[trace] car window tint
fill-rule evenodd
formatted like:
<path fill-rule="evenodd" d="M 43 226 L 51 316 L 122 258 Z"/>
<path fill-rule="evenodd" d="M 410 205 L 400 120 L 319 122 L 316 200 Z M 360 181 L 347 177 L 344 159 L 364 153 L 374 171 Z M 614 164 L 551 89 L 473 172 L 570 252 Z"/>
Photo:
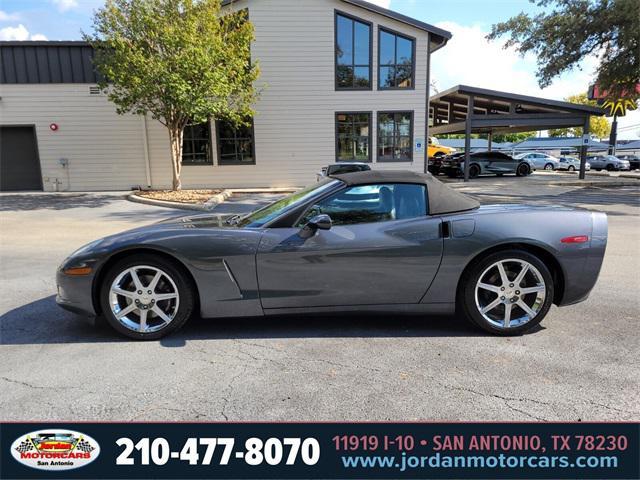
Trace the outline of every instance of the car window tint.
<path fill-rule="evenodd" d="M 412 184 L 375 184 L 377 185 L 355 186 L 346 189 L 319 202 L 308 209 L 301 219 L 297 226 L 302 227 L 313 217 L 320 214 L 328 214 L 331 218 L 334 225 L 344 225 L 406 219 L 426 216 L 428 210 L 425 185 Z"/>

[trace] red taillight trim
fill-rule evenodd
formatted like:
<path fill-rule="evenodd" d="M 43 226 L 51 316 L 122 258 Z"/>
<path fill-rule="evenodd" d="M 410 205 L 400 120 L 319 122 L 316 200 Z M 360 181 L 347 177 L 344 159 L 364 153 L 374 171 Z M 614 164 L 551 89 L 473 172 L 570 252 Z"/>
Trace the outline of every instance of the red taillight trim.
<path fill-rule="evenodd" d="M 572 236 L 566 237 L 561 239 L 561 243 L 585 243 L 589 241 L 589 237 L 586 235 L 579 235 L 577 236 Z"/>

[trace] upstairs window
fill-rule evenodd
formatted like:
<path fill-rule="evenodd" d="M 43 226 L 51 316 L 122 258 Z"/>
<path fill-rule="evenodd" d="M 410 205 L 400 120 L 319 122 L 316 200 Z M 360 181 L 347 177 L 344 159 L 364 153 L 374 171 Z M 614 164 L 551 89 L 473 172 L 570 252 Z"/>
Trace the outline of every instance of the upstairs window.
<path fill-rule="evenodd" d="M 217 122 L 217 135 L 218 151 L 219 155 L 218 160 L 218 165 L 238 165 L 255 164 L 255 146 L 254 137 L 253 120 L 247 125 L 236 126 L 232 123 L 221 120 Z"/>
<path fill-rule="evenodd" d="M 211 152 L 211 131 L 209 121 L 203 123 L 187 125 L 184 129 L 183 134 L 182 165 L 212 165 L 213 163 Z"/>
<path fill-rule="evenodd" d="M 381 28 L 379 30 L 379 52 L 378 85 L 378 89 L 411 89 L 415 87 L 415 39 Z"/>
<path fill-rule="evenodd" d="M 372 27 L 369 23 L 341 13 L 336 13 L 335 22 L 335 78 L 336 89 L 356 90 L 361 89 L 371 89 L 371 61 Z"/>

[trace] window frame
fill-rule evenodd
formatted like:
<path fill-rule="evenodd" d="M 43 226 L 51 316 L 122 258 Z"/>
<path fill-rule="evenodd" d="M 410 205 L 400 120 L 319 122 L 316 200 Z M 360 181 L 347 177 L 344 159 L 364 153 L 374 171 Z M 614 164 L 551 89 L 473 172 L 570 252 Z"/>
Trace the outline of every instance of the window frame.
<path fill-rule="evenodd" d="M 373 159 L 372 151 L 373 145 L 373 111 L 341 111 L 339 112 L 335 112 L 334 120 L 335 138 L 335 163 L 342 163 L 357 162 L 368 163 L 372 163 Z M 359 160 L 355 159 L 349 160 L 339 160 L 339 141 L 338 118 L 339 115 L 361 115 L 366 113 L 369 117 L 369 139 L 368 144 L 369 148 L 368 150 L 369 154 L 367 160 Z"/>
<path fill-rule="evenodd" d="M 197 166 L 214 166 L 213 151 L 213 145 L 212 132 L 211 119 L 209 119 L 205 122 L 200 123 L 205 124 L 206 123 L 209 134 L 208 142 L 209 146 L 208 158 L 206 162 L 202 162 L 184 161 L 184 147 L 185 141 L 184 128 L 183 131 L 183 142 L 181 154 L 181 166 L 186 166 L 190 167 Z M 185 127 L 185 129 L 190 126 L 194 124 L 190 124 Z"/>
<path fill-rule="evenodd" d="M 221 135 L 220 134 L 220 124 L 225 120 L 216 120 L 216 141 L 217 161 L 217 165 L 222 167 L 231 166 L 256 165 L 256 160 L 255 129 L 255 122 L 253 117 L 251 123 L 250 131 L 251 131 L 252 144 L 251 153 L 253 158 L 253 162 L 242 162 L 236 161 L 232 162 L 222 161 Z M 233 139 L 237 141 L 237 136 Z M 236 149 L 236 158 L 237 156 L 237 147 Z"/>
<path fill-rule="evenodd" d="M 374 30 L 373 23 L 369 21 L 337 9 L 334 9 L 334 87 L 335 91 L 369 91 L 373 90 L 373 28 Z M 339 15 L 348 19 L 354 22 L 358 22 L 367 25 L 369 28 L 369 87 L 356 87 L 355 86 L 347 87 L 339 86 L 337 74 L 338 72 L 338 19 Z M 352 34 L 352 44 L 355 34 L 355 27 Z M 352 68 L 355 68 L 355 64 L 351 64 Z"/>
<path fill-rule="evenodd" d="M 430 211 L 429 192 L 428 185 L 419 183 L 409 182 L 390 182 L 374 182 L 365 184 L 351 185 L 344 184 L 343 187 L 337 190 L 327 192 L 323 195 L 305 205 L 305 208 L 296 216 L 291 228 L 301 228 L 304 226 L 301 222 L 312 207 L 318 203 L 329 199 L 334 196 L 341 194 L 355 187 L 380 186 L 391 185 L 410 185 L 419 186 L 424 188 L 425 206 L 425 214 L 422 216 L 398 219 L 389 219 L 378 222 L 366 222 L 354 223 L 336 226 L 349 226 L 389 222 L 410 221 L 418 219 L 426 219 L 431 217 Z"/>
<path fill-rule="evenodd" d="M 381 25 L 378 25 L 378 46 L 377 67 L 377 89 L 382 91 L 387 90 L 396 90 L 406 91 L 415 90 L 416 65 L 417 38 Z M 397 37 L 401 37 L 412 42 L 412 53 L 411 64 L 412 68 L 411 83 L 411 87 L 399 87 L 395 86 L 391 87 L 383 87 L 382 85 L 380 72 L 382 67 L 386 67 L 389 65 L 381 65 L 381 40 L 382 32 L 393 35 Z M 394 47 L 394 60 L 397 62 L 397 38 Z M 398 64 L 396 63 L 393 65 L 395 69 Z"/>
<path fill-rule="evenodd" d="M 376 117 L 376 162 L 385 163 L 383 162 L 404 163 L 413 163 L 414 159 L 414 130 L 415 126 L 414 121 L 414 110 L 393 110 L 391 111 L 378 111 Z M 380 155 L 380 119 L 380 115 L 385 115 L 405 114 L 409 112 L 410 118 L 410 160 L 398 159 L 390 157 L 384 157 Z M 394 134 L 395 136 L 395 129 Z"/>

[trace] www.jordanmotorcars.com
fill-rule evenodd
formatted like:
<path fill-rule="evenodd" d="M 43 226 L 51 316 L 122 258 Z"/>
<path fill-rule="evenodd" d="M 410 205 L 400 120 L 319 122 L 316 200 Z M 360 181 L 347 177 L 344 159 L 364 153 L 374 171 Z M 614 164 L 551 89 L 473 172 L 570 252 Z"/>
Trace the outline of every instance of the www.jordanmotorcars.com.
<path fill-rule="evenodd" d="M 75 469 L 87 465 L 96 459 L 100 453 L 100 447 L 97 441 L 88 435 L 75 431 L 59 429 L 49 429 L 31 432 L 21 436 L 14 441 L 11 447 L 11 453 L 17 461 L 27 466 L 38 469 L 55 471 Z"/>

